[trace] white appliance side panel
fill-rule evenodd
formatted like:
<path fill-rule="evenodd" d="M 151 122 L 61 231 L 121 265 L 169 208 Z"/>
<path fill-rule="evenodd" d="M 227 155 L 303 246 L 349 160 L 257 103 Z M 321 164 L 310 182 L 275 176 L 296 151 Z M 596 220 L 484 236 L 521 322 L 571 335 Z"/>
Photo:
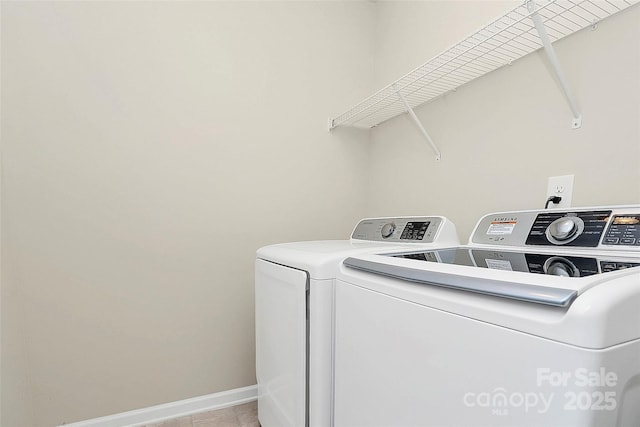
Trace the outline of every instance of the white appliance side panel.
<path fill-rule="evenodd" d="M 582 427 L 633 425 L 640 417 L 638 400 L 640 383 L 640 339 L 600 351 L 575 347 L 435 309 L 352 285 L 338 280 L 336 284 L 335 307 L 335 366 L 334 415 L 335 427 L 471 426 L 480 427 L 556 425 Z"/>
<path fill-rule="evenodd" d="M 307 345 L 306 294 L 308 283 L 307 272 L 256 259 L 255 270 L 256 372 L 258 387 L 258 416 L 262 427 L 299 427 L 306 425 L 306 349 Z"/>

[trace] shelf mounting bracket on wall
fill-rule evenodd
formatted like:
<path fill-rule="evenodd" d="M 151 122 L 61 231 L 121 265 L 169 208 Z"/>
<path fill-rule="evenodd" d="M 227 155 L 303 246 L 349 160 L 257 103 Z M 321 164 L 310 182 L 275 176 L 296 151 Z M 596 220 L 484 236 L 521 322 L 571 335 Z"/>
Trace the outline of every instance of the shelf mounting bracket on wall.
<path fill-rule="evenodd" d="M 564 96 L 573 115 L 572 124 L 572 129 L 577 129 L 581 127 L 582 123 L 582 117 L 576 105 L 568 85 L 561 66 L 559 62 L 552 44 L 543 22 L 537 11 L 535 0 L 526 0 L 526 5 L 544 48 L 544 50 L 550 62 L 561 87 Z"/>
<path fill-rule="evenodd" d="M 425 129 L 413 110 L 406 100 L 402 93 L 398 89 L 396 84 L 393 84 L 393 88 L 396 92 L 399 98 L 405 106 L 407 112 L 429 144 L 430 144 L 436 155 L 436 160 L 441 160 L 441 154 L 439 150 Z"/>

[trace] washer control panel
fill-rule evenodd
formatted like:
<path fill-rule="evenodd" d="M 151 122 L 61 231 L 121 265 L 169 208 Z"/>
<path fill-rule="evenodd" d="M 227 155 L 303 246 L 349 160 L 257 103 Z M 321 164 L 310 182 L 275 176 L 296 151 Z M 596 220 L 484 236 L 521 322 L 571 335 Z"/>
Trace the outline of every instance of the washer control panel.
<path fill-rule="evenodd" d="M 561 245 L 585 247 L 597 247 L 603 232 L 609 221 L 611 214 L 611 210 L 599 210 L 597 211 L 575 212 L 562 212 L 542 213 L 538 214 L 531 228 L 526 241 L 526 245 Z"/>
<path fill-rule="evenodd" d="M 499 213 L 487 215 L 478 222 L 469 243 L 505 246 L 534 246 L 588 248 L 600 248 L 604 250 L 614 250 L 633 251 L 640 250 L 640 205 L 561 210 L 556 209 Z"/>
<path fill-rule="evenodd" d="M 352 239 L 374 241 L 381 241 L 401 243 L 434 243 L 438 238 L 447 223 L 455 235 L 455 227 L 443 217 L 433 216 L 427 217 L 405 217 L 383 218 L 370 218 L 361 220 L 355 228 L 351 236 Z"/>

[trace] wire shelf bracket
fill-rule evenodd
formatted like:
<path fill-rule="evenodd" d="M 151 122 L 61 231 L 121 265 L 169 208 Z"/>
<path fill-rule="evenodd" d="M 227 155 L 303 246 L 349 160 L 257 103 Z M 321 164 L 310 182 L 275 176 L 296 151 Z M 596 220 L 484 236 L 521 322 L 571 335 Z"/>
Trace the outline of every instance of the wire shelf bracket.
<path fill-rule="evenodd" d="M 543 22 L 537 11 L 537 6 L 534 0 L 527 0 L 526 5 L 539 37 L 543 45 L 545 53 L 551 64 L 554 72 L 560 84 L 564 96 L 573 115 L 572 124 L 572 129 L 579 129 L 582 125 L 582 117 L 577 107 L 574 99 L 571 93 L 563 71 Z"/>
<path fill-rule="evenodd" d="M 400 91 L 397 91 L 398 96 L 404 105 L 410 117 L 416 125 L 424 137 L 430 145 L 434 151 L 436 156 L 435 157 L 437 161 L 441 160 L 441 154 L 438 148 L 435 144 L 430 136 L 427 132 L 417 116 Z"/>
<path fill-rule="evenodd" d="M 369 129 L 403 113 L 408 113 L 439 157 L 439 151 L 415 115 L 415 108 L 440 97 L 480 77 L 515 61 L 543 47 L 573 116 L 572 128 L 576 129 L 581 126 L 582 118 L 554 50 L 552 43 L 585 28 L 595 29 L 600 21 L 623 10 L 637 5 L 640 0 L 536 0 L 523 0 L 522 3 L 458 43 L 362 101 L 343 113 L 328 119 L 329 130 L 343 126 Z"/>

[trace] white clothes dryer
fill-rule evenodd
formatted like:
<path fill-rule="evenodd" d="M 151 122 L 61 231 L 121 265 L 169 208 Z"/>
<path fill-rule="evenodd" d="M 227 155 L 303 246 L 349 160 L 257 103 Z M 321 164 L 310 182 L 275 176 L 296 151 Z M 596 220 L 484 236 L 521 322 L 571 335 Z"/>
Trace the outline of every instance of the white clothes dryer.
<path fill-rule="evenodd" d="M 349 240 L 287 243 L 267 246 L 258 250 L 255 265 L 256 367 L 258 389 L 258 416 L 262 427 L 328 427 L 332 425 L 333 394 L 333 321 L 335 278 L 342 262 L 348 256 L 385 250 L 434 249 L 458 244 L 455 225 L 442 216 L 374 218 L 361 220 L 354 229 Z"/>
<path fill-rule="evenodd" d="M 466 246 L 400 253 L 388 251 L 350 256 L 339 271 L 335 286 L 334 427 L 501 426 L 638 426 L 640 422 L 640 206 L 628 206 L 496 213 L 481 218 Z"/>

